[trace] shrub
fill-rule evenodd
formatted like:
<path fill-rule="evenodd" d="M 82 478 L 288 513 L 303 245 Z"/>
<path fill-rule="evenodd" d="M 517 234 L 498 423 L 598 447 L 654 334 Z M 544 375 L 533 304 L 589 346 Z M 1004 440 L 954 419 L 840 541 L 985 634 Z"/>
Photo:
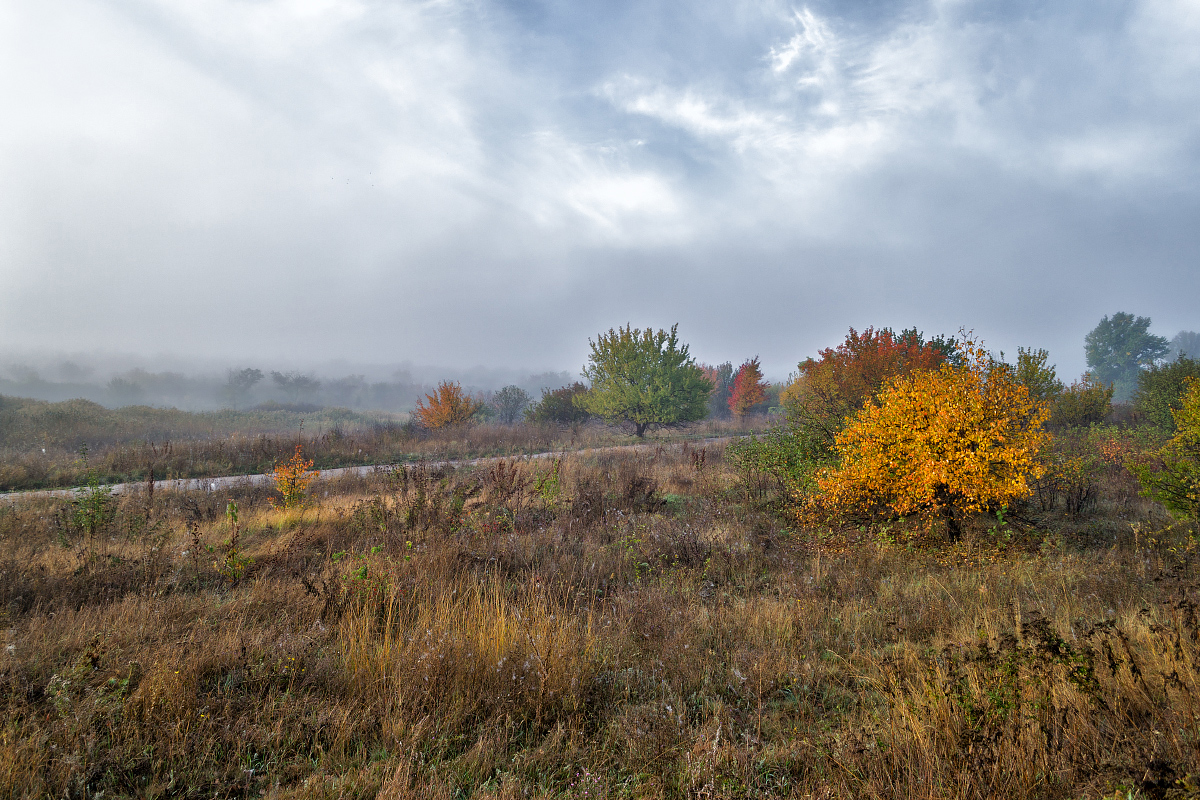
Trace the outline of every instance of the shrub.
<path fill-rule="evenodd" d="M 938 371 L 922 371 L 898 377 L 882 391 L 877 402 L 869 401 L 837 436 L 835 446 L 841 464 L 823 471 L 817 481 L 825 506 L 841 517 L 920 517 L 927 521 L 944 519 L 952 539 L 958 539 L 960 518 L 964 513 L 996 510 L 1030 493 L 1027 478 L 1041 476 L 1043 469 L 1036 456 L 1048 437 L 1042 428 L 1047 413 L 1014 378 L 1011 369 L 992 369 L 990 359 L 978 344 L 967 339 L 962 347 L 967 362 L 959 368 L 945 362 Z"/>
<path fill-rule="evenodd" d="M 112 524 L 116 511 L 114 499 L 111 494 L 111 488 L 101 485 L 98 474 L 94 471 L 89 471 L 87 489 L 80 492 L 73 503 L 72 526 L 83 534 L 86 548 L 89 553 L 94 554 L 97 541 L 103 539 Z"/>
<path fill-rule="evenodd" d="M 584 395 L 588 389 L 581 381 L 555 390 L 543 389 L 541 401 L 526 409 L 526 419 L 531 422 L 551 422 L 563 424 L 573 424 L 585 422 L 590 418 L 590 414 L 574 402 L 575 397 Z"/>
<path fill-rule="evenodd" d="M 505 424 L 513 424 L 530 403 L 531 399 L 527 392 L 514 385 L 509 385 L 496 392 L 492 398 L 492 403 L 498 415 L 500 421 Z"/>
<path fill-rule="evenodd" d="M 1164 431 L 1172 433 L 1175 429 L 1175 414 L 1181 407 L 1188 379 L 1200 378 L 1200 361 L 1180 355 L 1174 362 L 1149 367 L 1139 374 L 1134 401 L 1135 408 L 1146 421 Z"/>
<path fill-rule="evenodd" d="M 1134 465 L 1132 469 L 1142 482 L 1145 495 L 1161 503 L 1175 515 L 1185 518 L 1200 517 L 1200 379 L 1188 378 L 1180 409 L 1173 412 L 1176 433 L 1169 443 L 1160 451 L 1161 463 L 1157 468 L 1147 465 Z"/>
<path fill-rule="evenodd" d="M 811 490 L 813 474 L 818 464 L 801 438 L 789 428 L 779 426 L 761 436 L 744 438 L 729 444 L 725 454 L 741 474 L 742 482 L 747 491 L 762 495 L 768 487 L 784 497 L 797 497 L 805 495 Z"/>
<path fill-rule="evenodd" d="M 1095 502 L 1099 486 L 1099 480 L 1108 465 L 1101 449 L 1089 434 L 1100 428 L 1087 429 L 1069 430 L 1053 438 L 1038 456 L 1044 468 L 1043 474 L 1031 482 L 1032 493 L 1041 511 L 1052 511 L 1060 497 L 1068 514 L 1080 514 Z"/>
<path fill-rule="evenodd" d="M 433 430 L 466 424 L 480 407 L 480 403 L 466 395 L 457 382 L 442 381 L 432 394 L 426 394 L 424 399 L 419 402 L 413 413 L 418 424 L 425 429 Z"/>
<path fill-rule="evenodd" d="M 1111 403 L 1113 388 L 1100 383 L 1089 373 L 1085 373 L 1080 379 L 1062 391 L 1054 400 L 1051 407 L 1050 422 L 1051 426 L 1060 428 L 1086 426 L 1102 422 L 1112 409 Z"/>
<path fill-rule="evenodd" d="M 303 459 L 302 446 L 296 445 L 294 453 L 290 459 L 276 466 L 272 473 L 273 480 L 281 496 L 278 500 L 272 499 L 272 505 L 278 508 L 291 509 L 303 506 L 306 501 L 308 488 L 311 483 L 320 473 L 311 469 L 315 461 Z M 236 506 L 233 506 L 233 518 L 236 522 Z"/>

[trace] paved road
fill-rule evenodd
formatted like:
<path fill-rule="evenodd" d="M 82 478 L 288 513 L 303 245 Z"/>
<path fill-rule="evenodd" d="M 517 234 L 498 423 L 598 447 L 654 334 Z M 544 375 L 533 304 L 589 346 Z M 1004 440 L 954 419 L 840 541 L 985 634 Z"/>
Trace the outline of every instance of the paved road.
<path fill-rule="evenodd" d="M 576 454 L 595 454 L 620 450 L 644 450 L 662 447 L 680 448 L 685 444 L 694 447 L 705 447 L 745 437 L 718 437 L 686 442 L 630 444 L 580 450 L 547 452 L 528 455 L 469 459 L 411 462 L 400 464 L 368 465 L 326 469 L 320 471 L 321 479 L 332 479 L 347 475 L 363 476 L 379 472 L 387 472 L 401 466 L 413 466 L 423 464 L 430 468 L 471 466 L 502 461 L 540 459 Z M 272 474 L 260 474 L 162 480 L 155 482 L 155 490 L 198 491 L 216 492 L 233 487 L 273 484 Z M 18 500 L 42 497 L 73 497 L 83 492 L 86 488 L 67 488 L 61 489 L 20 491 L 0 494 L 0 502 L 14 502 Z M 113 494 L 120 494 L 146 485 L 144 481 L 106 485 Z"/>

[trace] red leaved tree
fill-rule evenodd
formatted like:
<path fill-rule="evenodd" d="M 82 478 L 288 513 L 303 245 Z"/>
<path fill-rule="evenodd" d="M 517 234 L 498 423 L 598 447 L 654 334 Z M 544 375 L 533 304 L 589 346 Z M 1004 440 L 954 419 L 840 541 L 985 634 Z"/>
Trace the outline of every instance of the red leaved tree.
<path fill-rule="evenodd" d="M 876 331 L 870 327 L 860 334 L 851 328 L 844 342 L 836 348 L 829 348 L 819 351 L 819 359 L 807 359 L 799 365 L 801 377 L 826 384 L 848 405 L 855 409 L 862 407 L 866 400 L 874 396 L 889 378 L 918 371 L 937 369 L 946 358 L 953 344 L 937 340 L 926 342 L 913 329 L 896 336 L 888 327 Z"/>
<path fill-rule="evenodd" d="M 809 358 L 799 364 L 799 375 L 782 393 L 781 402 L 792 425 L 801 430 L 817 449 L 828 449 L 847 418 L 859 410 L 884 387 L 887 381 L 897 376 L 935 369 L 955 355 L 955 341 L 937 337 L 928 341 L 913 328 L 896 335 L 889 327 L 877 330 L 870 327 L 860 333 L 851 328 L 844 342 L 837 347 L 820 350 L 817 359 Z"/>
<path fill-rule="evenodd" d="M 759 363 L 759 359 L 756 355 L 754 358 L 743 363 L 734 376 L 728 400 L 728 407 L 735 416 L 744 416 L 752 407 L 761 403 L 766 399 L 767 384 L 763 379 L 763 375 Z"/>

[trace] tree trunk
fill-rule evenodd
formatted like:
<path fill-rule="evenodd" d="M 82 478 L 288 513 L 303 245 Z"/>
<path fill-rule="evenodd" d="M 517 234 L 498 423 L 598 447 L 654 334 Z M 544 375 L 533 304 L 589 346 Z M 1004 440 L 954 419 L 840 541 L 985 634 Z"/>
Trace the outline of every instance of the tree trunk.
<path fill-rule="evenodd" d="M 948 538 L 951 543 L 957 543 L 961 538 L 961 528 L 956 513 L 954 498 L 950 493 L 945 485 L 938 485 L 935 495 L 940 506 L 942 515 L 946 523 Z"/>
<path fill-rule="evenodd" d="M 961 540 L 961 528 L 958 520 L 954 512 L 954 506 L 947 504 L 942 511 L 946 521 L 949 542 L 956 543 Z"/>
<path fill-rule="evenodd" d="M 648 427 L 650 423 L 635 423 L 636 429 L 636 436 L 639 438 L 643 438 Z"/>

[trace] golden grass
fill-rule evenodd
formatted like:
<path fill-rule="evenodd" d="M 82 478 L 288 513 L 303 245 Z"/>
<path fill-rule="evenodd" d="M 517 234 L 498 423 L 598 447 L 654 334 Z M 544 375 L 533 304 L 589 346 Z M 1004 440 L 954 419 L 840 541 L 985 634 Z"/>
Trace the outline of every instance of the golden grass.
<path fill-rule="evenodd" d="M 1200 772 L 1196 536 L 1132 494 L 1114 473 L 1092 515 L 1032 514 L 1012 533 L 981 519 L 955 547 L 873 531 L 799 531 L 765 510 L 713 447 L 698 461 L 689 447 L 565 457 L 557 499 L 533 488 L 546 461 L 456 471 L 425 469 L 319 483 L 312 508 L 272 510 L 266 489 L 238 489 L 246 576 L 230 576 L 214 567 L 229 532 L 222 496 L 160 492 L 122 497 L 99 537 L 84 539 L 64 500 L 38 499 L 0 510 L 0 705 L 0 796 L 366 798 L 650 797 L 677 798 L 822 797 L 1038 798 L 1191 796 Z"/>

